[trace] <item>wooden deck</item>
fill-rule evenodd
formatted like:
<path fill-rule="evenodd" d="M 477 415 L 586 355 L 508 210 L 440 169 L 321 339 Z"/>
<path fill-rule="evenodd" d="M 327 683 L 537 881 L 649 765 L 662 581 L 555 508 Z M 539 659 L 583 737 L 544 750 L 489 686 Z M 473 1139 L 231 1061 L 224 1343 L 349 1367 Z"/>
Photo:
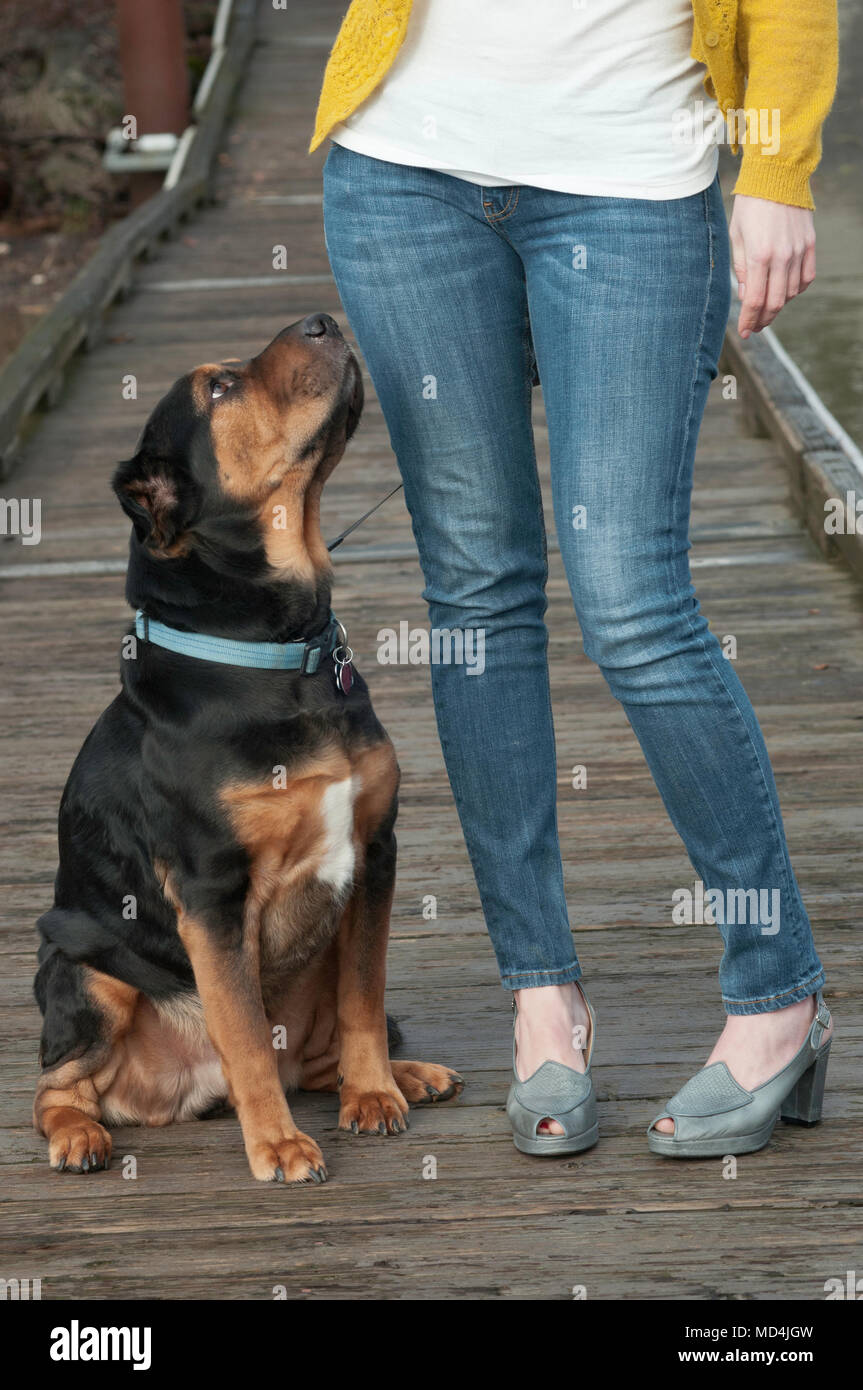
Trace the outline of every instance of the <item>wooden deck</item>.
<path fill-rule="evenodd" d="M 216 207 L 201 214 L 137 277 L 135 294 L 112 314 L 108 339 L 78 363 L 59 407 L 45 417 L 4 495 L 42 498 L 42 544 L 1 546 L 3 815 L 2 1124 L 3 1277 L 42 1278 L 42 1298 L 270 1299 L 279 1284 L 295 1299 L 569 1299 L 580 1284 L 590 1299 L 822 1299 L 825 1280 L 861 1266 L 859 1049 L 861 1040 L 859 789 L 863 739 L 861 589 L 848 570 L 821 557 L 786 505 L 786 474 L 774 444 L 747 436 L 741 407 L 714 387 L 700 443 L 694 518 L 696 582 L 715 632 L 737 636 L 737 668 L 761 717 L 778 780 L 795 865 L 814 921 L 838 1021 L 824 1125 L 816 1131 L 780 1126 L 768 1150 L 740 1161 L 731 1180 L 719 1161 L 672 1165 L 647 1153 L 643 1130 L 660 1104 L 703 1062 L 720 1026 L 716 929 L 670 927 L 669 887 L 694 878 L 623 715 L 582 653 L 558 554 L 553 554 L 549 589 L 561 831 L 577 945 L 597 1010 L 601 1144 L 575 1160 L 535 1161 L 514 1151 L 503 1110 L 508 1078 L 510 1009 L 498 980 L 436 738 L 427 668 L 376 666 L 374 635 L 381 626 L 427 623 L 407 516 L 398 495 L 338 552 L 336 604 L 403 765 L 399 874 L 390 958 L 389 1009 L 401 1020 L 407 1054 L 457 1065 L 469 1083 L 459 1103 L 414 1111 L 409 1134 L 383 1141 L 337 1133 L 334 1097 L 297 1096 L 298 1122 L 321 1141 L 331 1173 L 325 1188 L 265 1188 L 250 1179 L 234 1119 L 116 1132 L 113 1169 L 87 1178 L 51 1174 L 29 1120 L 40 1019 L 31 995 L 35 918 L 51 902 L 57 804 L 68 769 L 89 727 L 116 690 L 128 526 L 107 487 L 113 463 L 130 455 L 147 412 L 175 377 L 198 361 L 256 351 L 282 326 L 318 308 L 344 319 L 328 271 L 321 228 L 320 157 L 305 154 L 321 70 L 345 3 L 319 0 L 280 11 L 261 5 L 259 39 L 225 147 Z M 383 421 L 371 391 L 364 421 L 325 497 L 325 533 L 333 536 L 398 480 Z M 279 283 L 243 284 L 252 277 L 272 277 L 272 246 L 285 243 L 291 264 Z M 569 768 L 589 764 L 589 790 L 571 790 Z M 536 430 L 547 484 L 541 399 L 536 392 Z M 137 375 L 138 400 L 122 399 L 122 377 Z M 423 895 L 437 896 L 438 920 L 422 919 Z M 124 1178 L 124 1155 L 137 1159 L 137 1178 Z M 431 1155 L 438 1176 L 422 1176 Z"/>

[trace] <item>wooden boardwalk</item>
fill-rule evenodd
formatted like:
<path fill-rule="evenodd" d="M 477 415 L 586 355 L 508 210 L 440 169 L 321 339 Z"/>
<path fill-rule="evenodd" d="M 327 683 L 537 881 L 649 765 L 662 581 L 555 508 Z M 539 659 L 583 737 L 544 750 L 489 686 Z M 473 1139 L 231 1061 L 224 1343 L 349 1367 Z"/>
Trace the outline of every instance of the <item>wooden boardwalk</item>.
<path fill-rule="evenodd" d="M 584 655 L 557 553 L 549 584 L 561 831 L 576 940 L 599 1018 L 600 1146 L 576 1159 L 540 1162 L 515 1153 L 504 1114 L 509 1052 L 509 999 L 499 986 L 436 737 L 427 668 L 376 666 L 374 634 L 383 626 L 427 624 L 408 520 L 398 495 L 338 552 L 335 600 L 403 767 L 399 874 L 390 958 L 389 1009 L 400 1019 L 408 1054 L 457 1065 L 469 1082 L 459 1103 L 414 1111 L 409 1134 L 383 1141 L 337 1133 L 335 1097 L 297 1096 L 297 1121 L 323 1144 L 331 1175 L 325 1188 L 266 1188 L 250 1179 L 234 1119 L 116 1132 L 113 1169 L 87 1178 L 51 1174 L 29 1121 L 40 1019 L 32 998 L 35 917 L 51 902 L 57 805 L 66 774 L 88 728 L 116 691 L 128 527 L 107 485 L 114 462 L 129 456 L 147 412 L 175 377 L 199 361 L 256 351 L 282 326 L 315 309 L 343 316 L 328 271 L 321 228 L 320 155 L 305 155 L 320 74 L 345 3 L 319 0 L 280 11 L 261 5 L 258 42 L 225 146 L 216 206 L 200 215 L 137 277 L 134 295 L 112 314 L 108 339 L 78 363 L 59 407 L 45 417 L 4 495 L 42 498 L 42 544 L 0 546 L 4 743 L 2 997 L 2 1277 L 41 1278 L 43 1298 L 270 1299 L 281 1284 L 291 1299 L 568 1299 L 580 1284 L 590 1299 L 823 1299 L 824 1280 L 862 1267 L 859 1065 L 861 1035 L 859 785 L 863 739 L 861 589 L 848 570 L 821 557 L 786 505 L 786 475 L 773 443 L 747 436 L 740 406 L 714 387 L 700 443 L 694 517 L 696 582 L 714 631 L 737 637 L 737 668 L 764 723 L 796 866 L 816 927 L 838 1021 L 824 1125 L 815 1131 L 779 1126 L 772 1145 L 725 1177 L 720 1161 L 672 1165 L 647 1153 L 643 1130 L 658 1107 L 704 1060 L 721 1025 L 715 928 L 670 926 L 669 887 L 694 879 L 626 722 Z M 371 390 L 363 423 L 325 497 L 324 533 L 333 536 L 398 480 L 383 421 Z M 289 269 L 273 284 L 272 247 L 287 245 Z M 542 401 L 536 392 L 536 430 L 547 488 Z M 571 789 L 569 768 L 588 764 L 589 790 Z M 122 377 L 137 376 L 138 400 L 123 400 Z M 437 920 L 423 920 L 422 899 L 436 895 Z M 136 1158 L 137 1178 L 124 1177 L 125 1155 Z"/>

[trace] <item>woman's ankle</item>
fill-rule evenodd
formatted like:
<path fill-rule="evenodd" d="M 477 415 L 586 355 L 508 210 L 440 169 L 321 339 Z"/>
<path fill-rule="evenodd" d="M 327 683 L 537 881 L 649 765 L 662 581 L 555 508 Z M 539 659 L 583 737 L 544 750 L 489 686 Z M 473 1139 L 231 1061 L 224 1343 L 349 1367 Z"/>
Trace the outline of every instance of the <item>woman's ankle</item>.
<path fill-rule="evenodd" d="M 546 1060 L 555 1060 L 580 1071 L 585 1069 L 584 1051 L 589 1039 L 590 1017 L 581 991 L 575 983 L 565 985 L 541 986 L 514 992 L 517 1006 L 516 1037 L 519 1076 L 524 1079 Z"/>

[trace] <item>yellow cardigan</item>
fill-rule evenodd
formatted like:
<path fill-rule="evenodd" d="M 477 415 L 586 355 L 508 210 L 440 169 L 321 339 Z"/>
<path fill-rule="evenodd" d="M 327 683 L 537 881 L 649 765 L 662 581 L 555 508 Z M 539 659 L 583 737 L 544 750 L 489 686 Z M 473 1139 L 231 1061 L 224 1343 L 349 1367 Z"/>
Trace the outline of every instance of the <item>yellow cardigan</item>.
<path fill-rule="evenodd" d="M 834 97 L 838 65 L 837 0 L 692 0 L 694 19 L 692 56 L 706 65 L 705 88 L 724 112 L 745 109 L 768 112 L 772 128 L 774 110 L 779 110 L 780 147 L 776 154 L 763 153 L 759 144 L 744 141 L 741 166 L 734 192 L 813 209 L 809 180 L 821 157 L 821 128 Z M 352 0 L 328 60 L 309 152 L 314 151 L 336 124 L 348 117 L 375 89 L 391 65 L 406 34 L 413 0 Z"/>

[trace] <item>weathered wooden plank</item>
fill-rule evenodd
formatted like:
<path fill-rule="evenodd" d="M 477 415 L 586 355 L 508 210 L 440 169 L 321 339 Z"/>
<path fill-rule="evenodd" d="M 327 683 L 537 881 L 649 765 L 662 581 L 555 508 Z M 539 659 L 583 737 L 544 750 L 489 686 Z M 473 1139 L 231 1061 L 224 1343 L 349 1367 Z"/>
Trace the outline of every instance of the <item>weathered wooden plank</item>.
<path fill-rule="evenodd" d="M 430 1224 L 421 1218 L 401 1223 L 302 1228 L 294 1235 L 282 1216 L 267 1231 L 224 1231 L 207 1216 L 205 1230 L 184 1232 L 182 1243 L 168 1230 L 148 1231 L 146 1240 L 97 1234 L 64 1241 L 59 1231 L 46 1234 L 32 1270 L 43 1269 L 43 1298 L 273 1298 L 278 1284 L 294 1299 L 322 1297 L 334 1299 L 572 1299 L 574 1285 L 584 1286 L 588 1299 L 823 1299 L 825 1280 L 853 1267 L 860 1238 L 845 1209 L 801 1212 L 752 1210 L 674 1214 L 667 1211 L 618 1214 L 584 1211 L 574 1196 L 569 1213 L 478 1217 Z M 312 1195 L 316 1205 L 326 1199 L 324 1188 Z"/>
<path fill-rule="evenodd" d="M 715 632 L 738 637 L 737 668 L 755 702 L 774 762 L 795 864 L 815 924 L 838 1022 L 823 1127 L 812 1131 L 780 1126 L 770 1149 L 740 1161 L 734 1180 L 715 1162 L 671 1166 L 647 1153 L 642 1132 L 659 1105 L 705 1060 L 721 1022 L 716 983 L 719 942 L 715 928 L 671 925 L 670 891 L 695 877 L 656 793 L 631 730 L 582 648 L 559 555 L 550 553 L 550 655 L 558 746 L 559 820 L 575 940 L 598 1012 L 601 1143 L 593 1153 L 553 1164 L 516 1154 L 505 1122 L 510 1016 L 497 976 L 437 739 L 427 668 L 378 665 L 376 635 L 382 625 L 428 626 L 407 515 L 397 496 L 338 553 L 336 602 L 403 765 L 399 869 L 387 1003 L 405 1031 L 404 1053 L 455 1063 L 469 1082 L 459 1103 L 416 1110 L 410 1133 L 386 1142 L 338 1134 L 334 1096 L 297 1096 L 295 1114 L 323 1143 L 333 1178 L 323 1190 L 261 1188 L 249 1178 L 235 1120 L 117 1131 L 115 1152 L 137 1158 L 138 1178 L 124 1180 L 121 1166 L 87 1179 L 50 1175 L 29 1118 L 40 1019 L 31 994 L 35 917 L 48 905 L 55 866 L 57 800 L 85 732 L 116 690 L 119 637 L 128 622 L 121 575 L 0 579 L 4 625 L 1 745 L 6 758 L 0 851 L 0 1039 L 6 1084 L 0 1097 L 3 1249 L 20 1276 L 43 1277 L 43 1297 L 271 1299 L 278 1283 L 294 1298 L 570 1298 L 577 1283 L 594 1299 L 822 1298 L 825 1279 L 855 1267 L 859 1246 L 861 974 L 860 767 L 862 650 L 860 589 L 843 566 L 828 563 L 795 520 L 782 440 L 749 436 L 745 400 L 725 401 L 715 385 L 700 438 L 693 514 L 699 595 Z M 114 462 L 129 454 L 149 408 L 175 377 L 205 357 L 257 351 L 281 325 L 321 306 L 345 322 L 332 285 L 301 287 L 206 295 L 149 292 L 152 281 L 259 273 L 275 239 L 289 245 L 292 271 L 326 273 L 319 205 L 253 203 L 254 197 L 318 193 L 322 152 L 304 152 L 325 49 L 304 49 L 291 40 L 335 31 L 343 0 L 319 0 L 315 7 L 259 8 L 259 41 L 219 172 L 218 205 L 204 212 L 145 269 L 111 316 L 111 335 L 74 363 L 59 410 L 48 413 L 23 452 L 15 492 L 44 499 L 42 544 L 0 544 L 0 570 L 44 560 L 122 559 L 128 534 L 108 485 Z M 324 499 L 324 530 L 333 535 L 393 485 L 395 468 L 382 415 L 369 383 L 364 422 Z M 540 392 L 533 411 L 541 482 L 548 498 L 548 443 Z M 407 546 L 406 558 L 368 562 L 366 547 Z M 575 761 L 589 764 L 588 790 L 575 793 L 568 774 Z M 118 382 L 127 371 L 139 378 L 138 401 L 122 402 Z M 437 895 L 437 920 L 422 919 L 422 898 Z M 438 1160 L 435 1181 L 420 1176 L 426 1155 Z"/>
<path fill-rule="evenodd" d="M 806 395 L 787 367 L 771 333 L 742 341 L 732 328 L 727 335 L 723 355 L 723 366 L 742 379 L 747 420 L 756 432 L 768 435 L 778 443 L 787 463 L 790 499 L 819 548 L 828 556 L 841 554 L 857 575 L 863 578 L 863 536 L 856 528 L 833 535 L 825 533 L 825 502 L 829 499 L 844 500 L 848 492 L 859 498 L 863 482 L 860 452 L 833 426 L 825 409 Z"/>

